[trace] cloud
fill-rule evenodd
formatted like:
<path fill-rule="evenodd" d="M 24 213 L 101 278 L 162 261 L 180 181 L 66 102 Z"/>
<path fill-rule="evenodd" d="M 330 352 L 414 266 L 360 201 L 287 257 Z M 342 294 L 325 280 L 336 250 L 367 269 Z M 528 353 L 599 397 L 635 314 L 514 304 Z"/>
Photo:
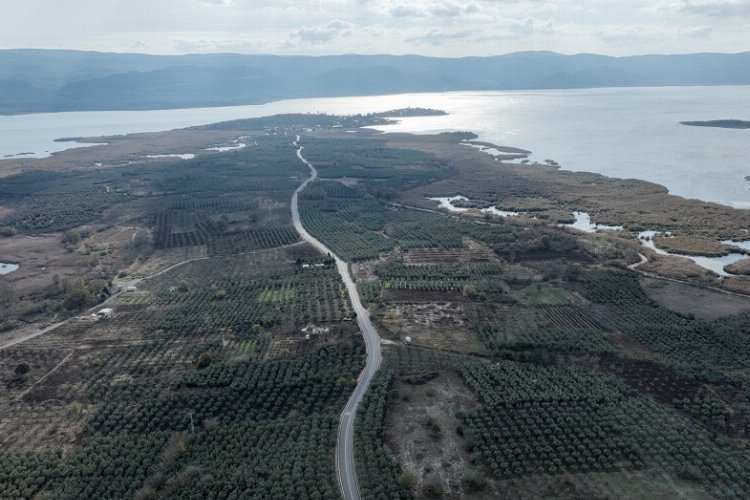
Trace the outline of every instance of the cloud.
<path fill-rule="evenodd" d="M 413 43 L 420 45 L 424 45 L 425 44 L 435 46 L 441 45 L 448 41 L 460 39 L 465 39 L 471 36 L 471 31 L 451 32 L 441 31 L 434 29 L 423 35 L 407 39 L 406 42 Z"/>
<path fill-rule="evenodd" d="M 289 38 L 290 42 L 299 42 L 313 44 L 322 44 L 327 43 L 335 39 L 349 34 L 353 24 L 344 21 L 334 20 L 323 26 L 313 27 L 307 27 L 296 30 L 290 33 Z"/>
<path fill-rule="evenodd" d="M 390 10 L 390 14 L 394 17 L 398 18 L 407 17 L 426 17 L 426 13 L 423 9 L 412 6 L 400 5 L 395 7 Z"/>
<path fill-rule="evenodd" d="M 435 17 L 449 17 L 449 18 L 462 16 L 469 13 L 476 12 L 479 10 L 477 6 L 473 4 L 467 5 L 466 6 L 453 3 L 441 3 L 436 5 L 429 7 L 428 12 Z"/>
<path fill-rule="evenodd" d="M 555 32 L 555 23 L 550 20 L 544 20 L 533 17 L 529 17 L 522 19 L 506 19 L 500 23 L 503 28 L 513 34 L 521 36 L 526 36 L 534 34 L 549 34 Z"/>
<path fill-rule="evenodd" d="M 685 12 L 710 16 L 715 17 L 723 17 L 746 16 L 750 16 L 750 3 L 746 0 L 684 0 L 682 10 Z"/>
<path fill-rule="evenodd" d="M 50 0 L 16 2 L 0 1 L 0 48 L 34 47 L 65 48 L 88 50 L 139 51 L 154 53 L 219 52 L 306 54 L 317 55 L 346 52 L 369 53 L 416 53 L 438 56 L 490 55 L 522 50 L 552 50 L 565 53 L 600 52 L 616 55 L 680 52 L 735 52 L 750 49 L 748 34 L 750 19 L 750 0 L 207 0 L 71 0 L 67 3 Z M 146 45 L 133 45 L 140 40 Z"/>
<path fill-rule="evenodd" d="M 195 37 L 184 38 L 180 37 L 172 40 L 172 44 L 175 50 L 179 53 L 204 53 L 227 52 L 251 52 L 260 49 L 252 41 L 240 38 L 231 38 L 206 36 L 202 38 L 193 38 Z"/>
<path fill-rule="evenodd" d="M 535 35 L 550 35 L 556 32 L 555 22 L 551 20 L 544 20 L 533 17 L 528 17 L 523 19 L 507 18 L 501 18 L 495 19 L 490 23 L 473 30 L 449 31 L 433 29 L 424 34 L 407 38 L 404 42 L 422 45 L 440 46 L 449 42 L 463 40 L 471 43 L 505 40 L 515 40 Z"/>
<path fill-rule="evenodd" d="M 528 17 L 523 19 L 507 18 L 501 18 L 497 19 L 481 34 L 475 37 L 475 41 L 508 40 L 515 40 L 536 35 L 550 35 L 558 32 L 558 28 L 553 20 L 545 20 L 534 17 Z"/>
<path fill-rule="evenodd" d="M 651 7 L 652 10 L 665 10 L 679 13 L 688 14 L 700 15 L 719 18 L 738 17 L 750 16 L 750 3 L 746 0 L 661 0 Z"/>
<path fill-rule="evenodd" d="M 399 4 L 391 8 L 389 12 L 392 17 L 401 18 L 413 17 L 418 18 L 426 17 L 443 18 L 459 18 L 471 14 L 477 13 L 481 11 L 480 7 L 474 3 L 461 3 L 444 1 L 442 2 L 430 2 Z"/>
<path fill-rule="evenodd" d="M 710 37 L 713 31 L 712 27 L 706 26 L 680 27 L 645 25 L 613 25 L 615 26 L 601 27 L 594 32 L 598 37 L 613 46 L 628 46 L 635 44 L 654 42 L 659 42 L 669 39 L 704 39 Z"/>

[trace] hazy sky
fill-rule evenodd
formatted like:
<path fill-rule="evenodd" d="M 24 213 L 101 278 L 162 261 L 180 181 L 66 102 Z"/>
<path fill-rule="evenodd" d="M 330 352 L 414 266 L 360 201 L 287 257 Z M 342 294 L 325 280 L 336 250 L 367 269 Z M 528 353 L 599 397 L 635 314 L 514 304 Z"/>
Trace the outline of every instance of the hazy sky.
<path fill-rule="evenodd" d="M 487 55 L 526 50 L 551 50 L 565 53 L 592 52 L 616 55 L 713 51 L 736 52 L 750 50 L 750 0 L 291 0 L 0 0 L 0 48 L 54 48 L 171 54 L 205 52 L 271 53 L 275 54 L 408 53 L 441 56 Z"/>

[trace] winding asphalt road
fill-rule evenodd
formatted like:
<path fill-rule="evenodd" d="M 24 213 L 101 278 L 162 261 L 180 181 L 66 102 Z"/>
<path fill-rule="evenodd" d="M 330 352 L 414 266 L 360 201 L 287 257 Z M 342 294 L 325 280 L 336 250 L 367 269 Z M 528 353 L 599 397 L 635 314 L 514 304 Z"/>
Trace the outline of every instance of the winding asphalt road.
<path fill-rule="evenodd" d="M 368 311 L 363 307 L 355 284 L 350 275 L 347 263 L 336 255 L 327 247 L 308 233 L 300 222 L 298 206 L 298 194 L 317 178 L 317 172 L 313 165 L 302 156 L 303 147 L 299 143 L 300 137 L 293 143 L 297 148 L 297 157 L 311 169 L 311 176 L 297 188 L 292 197 L 291 208 L 294 227 L 304 239 L 320 251 L 334 258 L 339 272 L 345 284 L 365 342 L 367 354 L 366 366 L 359 376 L 357 385 L 341 414 L 337 439 L 336 454 L 336 468 L 342 495 L 345 500 L 361 500 L 360 492 L 355 468 L 353 439 L 356 410 L 366 391 L 368 386 L 381 364 L 381 352 L 380 339 L 369 317 Z"/>

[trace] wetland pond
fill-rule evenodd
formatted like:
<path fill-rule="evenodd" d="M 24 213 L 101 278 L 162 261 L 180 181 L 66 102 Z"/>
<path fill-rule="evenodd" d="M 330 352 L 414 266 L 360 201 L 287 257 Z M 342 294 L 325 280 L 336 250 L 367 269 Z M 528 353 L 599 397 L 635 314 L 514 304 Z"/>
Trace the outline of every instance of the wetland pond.
<path fill-rule="evenodd" d="M 723 267 L 748 257 L 747 255 L 735 252 L 724 256 L 716 257 L 694 256 L 672 253 L 658 247 L 654 244 L 654 237 L 662 234 L 669 235 L 668 233 L 662 233 L 655 231 L 641 231 L 636 235 L 641 245 L 654 251 L 658 254 L 686 258 L 698 265 L 720 276 L 726 277 L 734 275 L 725 271 Z M 577 211 L 573 213 L 575 221 L 569 224 L 559 224 L 560 227 L 567 227 L 588 233 L 594 233 L 598 231 L 624 231 L 623 226 L 614 226 L 596 223 L 592 221 L 590 214 Z M 429 200 L 438 202 L 438 208 L 445 209 L 451 212 L 464 213 L 474 209 L 456 206 L 453 203 L 459 201 L 469 202 L 468 198 L 462 195 L 441 197 L 430 197 Z M 521 215 L 517 212 L 510 212 L 499 210 L 494 207 L 481 209 L 481 212 L 507 217 Z M 736 246 L 750 251 L 750 241 L 735 242 L 731 241 L 721 241 L 725 244 Z"/>
<path fill-rule="evenodd" d="M 19 269 L 19 265 L 18 264 L 8 263 L 4 263 L 0 262 L 0 275 L 5 275 L 13 272 L 18 270 Z"/>

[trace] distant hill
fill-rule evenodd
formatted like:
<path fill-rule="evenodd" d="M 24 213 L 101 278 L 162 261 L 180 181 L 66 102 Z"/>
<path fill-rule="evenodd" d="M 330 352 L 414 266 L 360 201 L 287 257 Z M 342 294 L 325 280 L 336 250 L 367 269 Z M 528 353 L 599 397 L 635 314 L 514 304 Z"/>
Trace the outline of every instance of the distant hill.
<path fill-rule="evenodd" d="M 739 129 L 750 129 L 750 121 L 746 121 L 734 119 L 726 119 L 724 120 L 694 121 L 682 121 L 681 124 L 690 126 L 713 127 Z"/>
<path fill-rule="evenodd" d="M 618 58 L 591 54 L 563 55 L 550 52 L 522 52 L 493 57 L 437 58 L 419 56 L 349 55 L 316 57 L 224 54 L 165 56 L 68 51 L 19 49 L 0 51 L 0 114 L 53 111 L 93 110 L 160 109 L 262 103 L 278 99 L 418 92 L 642 86 L 750 84 L 750 52 L 735 54 L 651 55 Z"/>

